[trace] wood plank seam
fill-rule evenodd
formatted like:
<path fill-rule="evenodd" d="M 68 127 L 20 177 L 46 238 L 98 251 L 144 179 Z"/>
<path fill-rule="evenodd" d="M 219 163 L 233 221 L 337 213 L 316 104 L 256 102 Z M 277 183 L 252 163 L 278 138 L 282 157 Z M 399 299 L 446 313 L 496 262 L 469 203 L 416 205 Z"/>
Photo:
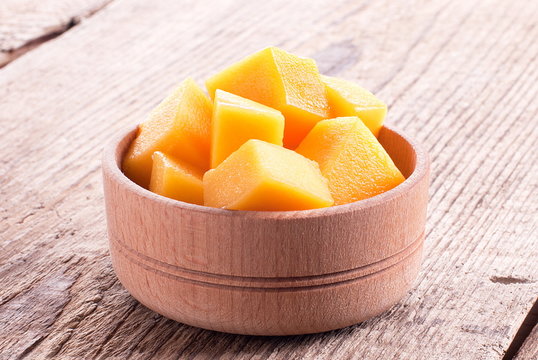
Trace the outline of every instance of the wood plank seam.
<path fill-rule="evenodd" d="M 80 4 L 81 8 L 79 13 L 66 14 L 67 18 L 63 18 L 59 15 L 64 11 L 62 2 L 57 0 L 52 0 L 34 1 L 36 4 L 30 4 L 33 0 L 25 2 L 20 0 L 19 4 L 13 1 L 0 5 L 0 21 L 8 20 L 8 15 L 10 15 L 9 23 L 4 26 L 0 27 L 0 69 L 21 56 L 30 52 L 45 43 L 54 39 L 78 25 L 84 20 L 89 18 L 109 5 L 114 0 L 94 0 L 96 4 L 92 4 L 90 0 L 88 4 Z M 30 28 L 38 26 L 44 24 L 40 32 L 25 31 L 26 27 Z M 12 11 L 20 11 L 18 14 Z M 65 11 L 70 11 L 68 7 Z M 18 23 L 19 18 L 22 23 Z M 5 10 L 4 14 L 1 10 Z M 76 3 L 71 5 L 76 6 Z"/>
<path fill-rule="evenodd" d="M 510 360 L 515 358 L 517 360 L 533 360 L 538 359 L 538 297 L 533 306 L 523 321 L 506 352 L 502 360 Z"/>

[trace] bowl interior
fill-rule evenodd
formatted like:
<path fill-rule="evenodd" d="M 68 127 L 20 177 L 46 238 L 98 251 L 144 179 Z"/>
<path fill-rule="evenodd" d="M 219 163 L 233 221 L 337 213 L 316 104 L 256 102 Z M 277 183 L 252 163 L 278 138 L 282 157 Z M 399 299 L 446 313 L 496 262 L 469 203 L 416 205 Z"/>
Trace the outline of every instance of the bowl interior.
<path fill-rule="evenodd" d="M 410 177 L 414 171 L 417 163 L 417 146 L 403 136 L 399 133 L 387 127 L 383 127 L 379 135 L 378 139 L 388 153 L 391 157 L 395 164 L 402 173 L 406 179 Z"/>

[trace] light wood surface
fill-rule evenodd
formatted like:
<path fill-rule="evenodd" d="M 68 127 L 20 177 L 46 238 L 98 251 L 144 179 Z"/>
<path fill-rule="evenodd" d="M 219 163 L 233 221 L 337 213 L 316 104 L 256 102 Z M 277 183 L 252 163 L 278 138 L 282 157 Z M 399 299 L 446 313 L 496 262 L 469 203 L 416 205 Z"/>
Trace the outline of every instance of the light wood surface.
<path fill-rule="evenodd" d="M 216 3 L 130 0 L 114 2 L 75 28 L 19 58 L 0 70 L 0 278 L 0 325 L 2 357 L 117 358 L 279 358 L 501 359 L 538 295 L 537 203 L 538 69 L 538 3 L 531 1 L 379 1 L 239 2 L 225 1 Z M 423 267 L 414 290 L 387 313 L 363 324 L 326 334 L 279 338 L 234 336 L 188 327 L 160 317 L 131 298 L 114 276 L 108 252 L 100 167 L 102 146 L 125 127 L 136 124 L 179 81 L 192 74 L 199 82 L 225 65 L 270 43 L 317 60 L 324 73 L 356 80 L 386 100 L 390 108 L 387 121 L 424 143 L 433 159 Z"/>
<path fill-rule="evenodd" d="M 115 271 L 122 284 L 143 304 L 163 315 L 184 323 L 208 329 L 248 335 L 292 335 L 321 332 L 346 327 L 369 319 L 387 310 L 403 297 L 413 284 L 421 264 L 429 180 L 429 159 L 422 147 L 391 129 L 383 128 L 378 138 L 407 179 L 402 185 L 379 196 L 352 204 L 307 211 L 268 212 L 223 210 L 174 201 L 154 194 L 130 181 L 120 170 L 120 164 L 137 131 L 132 129 L 105 148 L 103 159 L 103 173 L 110 251 Z"/>
<path fill-rule="evenodd" d="M 90 16 L 104 7 L 113 0 L 1 0 L 0 5 L 0 67 L 8 63 L 26 52 L 66 31 L 73 26 L 77 25 L 85 18 Z"/>

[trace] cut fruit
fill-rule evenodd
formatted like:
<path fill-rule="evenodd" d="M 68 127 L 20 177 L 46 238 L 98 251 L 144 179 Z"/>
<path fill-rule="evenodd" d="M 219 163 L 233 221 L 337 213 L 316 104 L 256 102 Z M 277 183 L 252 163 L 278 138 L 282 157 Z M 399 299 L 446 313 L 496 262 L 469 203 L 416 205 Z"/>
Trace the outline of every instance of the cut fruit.
<path fill-rule="evenodd" d="M 284 126 L 284 116 L 277 110 L 222 90 L 218 89 L 215 96 L 211 134 L 211 167 L 215 168 L 249 139 L 258 139 L 278 145 L 282 146 L 283 142 Z"/>
<path fill-rule="evenodd" d="M 212 103 L 205 93 L 192 79 L 188 78 L 184 81 L 150 113 L 148 120 L 139 126 L 138 135 L 131 145 L 124 158 L 122 167 L 125 175 L 139 185 L 148 188 L 152 167 L 152 154 L 156 151 L 160 151 L 205 170 L 209 168 L 210 136 L 210 129 L 212 109 Z"/>
<path fill-rule="evenodd" d="M 249 140 L 225 160 L 217 168 L 207 171 L 203 178 L 204 192 L 204 205 L 228 209 L 243 210 L 271 211 L 304 210 L 331 206 L 333 202 L 328 188 L 327 181 L 322 175 L 317 164 L 294 152 L 279 146 L 258 140 Z"/>
<path fill-rule="evenodd" d="M 319 163 L 322 174 L 328 179 L 331 193 L 336 205 L 344 204 L 372 197 L 389 190 L 402 183 L 405 179 L 388 154 L 369 129 L 356 117 L 343 117 L 319 122 L 307 136 L 296 150 L 300 154 Z"/>
<path fill-rule="evenodd" d="M 149 190 L 163 196 L 177 200 L 199 205 L 203 205 L 203 185 L 202 181 L 203 175 L 203 171 L 189 164 L 176 159 L 161 152 L 156 152 L 152 155 L 153 163 Z"/>
<path fill-rule="evenodd" d="M 337 117 L 358 116 L 376 137 L 377 137 L 382 126 L 387 110 L 387 105 L 370 92 L 355 83 L 341 79 L 327 76 L 320 76 L 326 86 L 328 99 L 331 110 L 331 117 Z"/>
<path fill-rule="evenodd" d="M 206 83 L 210 96 L 214 97 L 218 88 L 274 108 L 282 112 L 286 119 L 286 124 L 284 138 L 284 145 L 289 148 L 295 148 L 314 125 L 321 120 L 329 117 L 329 105 L 327 100 L 325 87 L 321 80 L 314 60 L 296 56 L 275 47 L 269 47 L 247 57 L 208 79 Z"/>

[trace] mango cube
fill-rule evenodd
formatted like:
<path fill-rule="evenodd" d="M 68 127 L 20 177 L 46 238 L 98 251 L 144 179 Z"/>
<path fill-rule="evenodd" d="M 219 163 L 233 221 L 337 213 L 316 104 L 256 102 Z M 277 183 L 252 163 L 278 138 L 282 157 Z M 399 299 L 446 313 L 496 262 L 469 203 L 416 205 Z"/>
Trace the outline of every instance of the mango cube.
<path fill-rule="evenodd" d="M 321 120 L 329 117 L 329 105 L 327 100 L 325 87 L 322 83 L 314 60 L 296 56 L 275 47 L 269 47 L 247 57 L 208 79 L 206 83 L 210 96 L 214 97 L 217 88 L 252 100 L 276 109 L 282 112 L 286 120 L 284 138 L 284 145 L 289 148 L 295 148 L 314 125 Z"/>
<path fill-rule="evenodd" d="M 202 181 L 203 175 L 203 171 L 189 164 L 176 159 L 161 152 L 156 152 L 152 155 L 153 163 L 149 190 L 163 196 L 177 200 L 200 205 L 203 205 L 203 185 Z"/>
<path fill-rule="evenodd" d="M 376 137 L 377 137 L 382 126 L 387 110 L 387 105 L 370 92 L 355 83 L 341 79 L 327 76 L 320 76 L 326 87 L 328 100 L 331 108 L 331 113 L 332 117 L 337 117 L 358 116 Z"/>
<path fill-rule="evenodd" d="M 298 210 L 304 210 L 331 206 L 333 202 L 328 188 L 327 181 L 322 175 L 317 164 L 291 150 L 259 140 L 253 139 L 243 144 L 238 150 L 233 153 L 216 168 L 208 171 L 203 177 L 204 193 L 204 205 L 209 206 L 229 209 L 242 210 L 273 211 Z"/>
<path fill-rule="evenodd" d="M 205 93 L 192 79 L 188 78 L 184 81 L 150 113 L 148 120 L 139 126 L 138 135 L 129 148 L 124 158 L 122 167 L 125 175 L 139 185 L 148 188 L 152 169 L 152 154 L 156 151 L 161 151 L 187 162 L 204 170 L 209 168 L 210 140 L 210 132 L 212 109 L 212 103 Z"/>
<path fill-rule="evenodd" d="M 321 121 L 317 124 L 302 142 L 296 151 L 308 158 L 317 161 L 322 173 L 328 179 L 330 190 L 336 205 L 344 204 L 372 197 L 389 190 L 402 183 L 405 179 L 388 154 L 372 133 L 358 117 L 343 117 Z"/>
<path fill-rule="evenodd" d="M 211 133 L 211 167 L 215 168 L 232 153 L 237 150 L 240 146 L 250 139 L 257 139 L 282 146 L 283 141 L 285 117 L 277 110 L 219 89 L 217 89 L 215 96 Z"/>

